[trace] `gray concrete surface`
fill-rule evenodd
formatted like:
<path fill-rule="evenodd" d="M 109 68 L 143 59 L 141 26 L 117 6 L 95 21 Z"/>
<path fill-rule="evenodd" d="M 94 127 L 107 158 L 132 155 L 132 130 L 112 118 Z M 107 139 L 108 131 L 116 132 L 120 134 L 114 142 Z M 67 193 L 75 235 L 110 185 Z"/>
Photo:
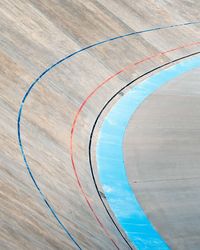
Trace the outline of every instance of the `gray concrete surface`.
<path fill-rule="evenodd" d="M 66 55 L 94 42 L 121 34 L 162 25 L 170 25 L 199 19 L 200 2 L 195 0 L 186 1 L 178 0 L 163 1 L 145 0 L 135 2 L 127 0 L 119 1 L 69 0 L 0 0 L 0 28 L 1 32 L 0 47 L 0 142 L 1 149 L 0 166 L 0 249 L 75 249 L 73 244 L 60 227 L 42 200 L 31 179 L 24 164 L 17 140 L 17 115 L 22 98 L 33 80 L 50 65 Z M 83 197 L 77 184 L 71 163 L 69 153 L 70 145 L 69 140 L 71 127 L 76 111 L 86 96 L 105 78 L 131 63 L 150 55 L 184 45 L 188 43 L 195 42 L 199 39 L 199 25 L 193 25 L 149 33 L 112 42 L 92 49 L 75 57 L 49 72 L 32 91 L 24 106 L 21 124 L 21 135 L 27 159 L 37 182 L 62 221 L 79 243 L 83 249 L 117 249 L 97 222 Z M 93 208 L 112 238 L 116 242 L 120 249 L 129 249 L 110 220 L 96 193 L 88 165 L 88 153 L 87 148 L 91 126 L 103 104 L 121 87 L 136 76 L 153 67 L 174 58 L 180 57 L 199 50 L 199 46 L 193 46 L 166 55 L 147 62 L 130 69 L 114 79 L 100 90 L 97 95 L 90 100 L 81 114 L 76 127 L 74 141 L 75 160 L 78 174 L 84 190 L 89 198 Z"/>
<path fill-rule="evenodd" d="M 171 249 L 193 249 L 198 250 L 200 247 L 200 185 L 199 181 L 200 177 L 200 67 L 171 81 L 162 87 L 151 96 L 145 100 L 133 116 L 127 129 L 124 144 L 125 163 L 127 168 L 127 173 L 131 184 L 138 200 L 151 221 L 161 235 L 165 238 Z"/>

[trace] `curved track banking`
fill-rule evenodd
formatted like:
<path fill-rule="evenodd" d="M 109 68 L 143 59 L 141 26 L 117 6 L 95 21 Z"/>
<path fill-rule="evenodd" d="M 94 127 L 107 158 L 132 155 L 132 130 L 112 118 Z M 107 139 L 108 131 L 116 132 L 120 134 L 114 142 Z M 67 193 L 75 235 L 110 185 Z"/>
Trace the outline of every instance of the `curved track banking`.
<path fill-rule="evenodd" d="M 98 115 L 92 128 L 91 135 L 90 133 L 89 150 L 89 159 L 91 174 L 99 197 L 110 218 L 120 234 L 130 247 L 131 249 L 132 247 L 131 246 L 117 225 L 115 221 L 109 211 L 100 193 L 96 182 L 92 165 L 92 160 L 91 151 L 92 139 L 97 122 L 103 112 L 109 103 L 123 90 L 129 86 L 136 81 L 149 74 L 161 68 L 169 65 L 180 60 L 199 53 L 199 52 L 192 54 L 172 61 L 155 68 L 154 69 L 147 72 L 135 79 L 128 84 L 122 88 L 111 98 L 109 100 L 102 109 Z M 129 65 L 125 68 L 119 71 L 115 74 L 109 77 L 104 81 L 98 85 L 98 86 L 84 101 L 80 107 L 75 117 L 71 131 L 71 139 L 70 143 L 71 147 L 71 156 L 73 167 L 74 168 L 76 177 L 78 178 L 78 174 L 76 168 L 75 163 L 73 157 L 73 136 L 78 118 L 83 108 L 86 104 L 89 99 L 95 94 L 97 90 L 110 81 L 110 80 L 129 68 L 142 63 L 156 57 L 161 56 L 168 53 L 182 48 L 187 47 L 187 45 L 186 45 L 179 48 L 177 48 L 164 52 L 158 54 L 141 60 L 141 61 Z M 200 43 L 200 42 L 188 45 L 188 47 L 194 45 L 199 45 Z M 85 198 L 89 201 L 87 197 L 86 193 L 84 193 Z M 82 187 L 82 186 L 80 187 L 82 191 L 83 193 L 84 191 Z M 78 179 L 78 183 L 81 185 L 80 180 Z"/>
<path fill-rule="evenodd" d="M 163 27 L 159 27 L 141 31 L 129 33 L 121 36 L 119 36 L 99 42 L 92 45 L 90 45 L 71 54 L 63 58 L 57 62 L 46 69 L 39 77 L 35 79 L 26 92 L 21 102 L 18 114 L 17 126 L 18 132 L 18 140 L 23 159 L 27 169 L 34 184 L 41 196 L 43 200 L 55 218 L 59 224 L 63 229 L 68 236 L 80 250 L 81 248 L 80 246 L 74 238 L 69 232 L 65 226 L 61 221 L 58 216 L 56 212 L 53 208 L 49 201 L 47 200 L 45 196 L 34 177 L 30 167 L 27 161 L 25 152 L 23 146 L 23 144 L 21 136 L 21 131 L 20 124 L 22 115 L 23 107 L 28 96 L 33 88 L 40 80 L 42 78 L 52 69 L 71 57 L 86 50 L 96 46 L 122 38 L 134 35 L 138 35 L 143 33 L 150 32 L 163 29 L 175 28 L 176 27 L 185 26 L 195 24 L 199 24 L 200 22 L 198 21 L 196 22 L 191 22 L 187 23 L 168 26 Z M 103 226 L 98 218 L 100 226 L 103 228 Z M 115 242 L 111 239 L 114 245 L 118 248 Z M 106 229 L 104 229 L 104 232 L 109 236 Z M 75 173 L 75 174 L 77 178 L 77 173 Z M 80 182 L 77 183 L 80 184 Z"/>

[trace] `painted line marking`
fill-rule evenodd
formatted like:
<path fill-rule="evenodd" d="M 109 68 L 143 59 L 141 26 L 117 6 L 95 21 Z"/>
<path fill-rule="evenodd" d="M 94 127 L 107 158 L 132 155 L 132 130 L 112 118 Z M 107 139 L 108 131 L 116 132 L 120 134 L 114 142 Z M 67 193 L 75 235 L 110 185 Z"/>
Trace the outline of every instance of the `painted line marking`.
<path fill-rule="evenodd" d="M 21 121 L 23 110 L 24 105 L 27 98 L 32 90 L 39 82 L 45 75 L 53 69 L 72 57 L 89 49 L 112 41 L 130 36 L 137 35 L 144 33 L 151 32 L 159 30 L 169 29 L 179 27 L 192 25 L 196 25 L 200 24 L 200 21 L 191 21 L 193 22 L 189 22 L 167 26 L 157 27 L 141 31 L 133 32 L 123 35 L 117 36 L 113 38 L 107 39 L 93 44 L 85 47 L 70 54 L 62 58 L 58 61 L 47 68 L 31 83 L 28 89 L 25 93 L 23 97 L 19 108 L 17 122 L 17 128 L 18 142 L 19 146 L 25 165 L 32 180 L 42 199 L 45 203 L 59 224 L 66 234 L 74 243 L 78 249 L 82 249 L 81 248 L 74 238 L 69 232 L 65 226 L 59 218 L 56 212 L 53 208 L 49 201 L 47 199 L 45 195 L 40 188 L 34 176 L 28 163 L 23 145 L 21 133 Z"/>

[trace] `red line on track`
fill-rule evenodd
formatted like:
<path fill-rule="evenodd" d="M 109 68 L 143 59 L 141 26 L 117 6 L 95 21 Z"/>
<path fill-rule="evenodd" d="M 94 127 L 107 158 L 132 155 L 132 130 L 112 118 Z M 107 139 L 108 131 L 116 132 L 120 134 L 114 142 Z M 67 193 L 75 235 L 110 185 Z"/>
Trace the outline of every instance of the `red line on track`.
<path fill-rule="evenodd" d="M 200 42 L 195 42 L 188 44 L 175 48 L 162 52 L 158 53 L 148 57 L 146 57 L 139 61 L 134 63 L 132 63 L 123 68 L 114 74 L 110 76 L 100 83 L 87 97 L 82 103 L 75 115 L 71 129 L 70 142 L 70 156 L 73 169 L 78 185 L 84 197 L 86 202 L 95 218 L 105 233 L 115 246 L 118 249 L 120 249 L 116 243 L 112 238 L 110 234 L 107 229 L 106 229 L 97 215 L 90 202 L 88 196 L 84 190 L 79 178 L 77 171 L 76 165 L 74 160 L 73 141 L 74 133 L 78 118 L 83 108 L 91 97 L 102 87 L 112 79 L 126 70 L 135 66 L 143 63 L 157 57 L 160 57 L 168 53 L 176 51 L 185 48 L 191 47 L 200 44 Z"/>

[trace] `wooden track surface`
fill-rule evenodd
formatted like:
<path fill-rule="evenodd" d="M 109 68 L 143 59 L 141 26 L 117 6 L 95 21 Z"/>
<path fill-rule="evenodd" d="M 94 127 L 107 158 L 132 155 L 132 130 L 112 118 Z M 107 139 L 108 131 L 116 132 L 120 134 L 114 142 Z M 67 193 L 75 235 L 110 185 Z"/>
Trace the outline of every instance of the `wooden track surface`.
<path fill-rule="evenodd" d="M 101 40 L 135 31 L 143 30 L 154 27 L 165 26 L 192 21 L 199 19 L 200 1 L 165 1 L 143 0 L 138 2 L 125 0 L 95 1 L 88 1 L 18 0 L 0 0 L 0 27 L 1 31 L 0 48 L 0 143 L 1 147 L 0 166 L 0 214 L 1 218 L 0 249 L 76 249 L 75 245 L 67 236 L 48 209 L 34 185 L 27 170 L 18 144 L 17 133 L 17 121 L 20 104 L 23 97 L 32 82 L 48 67 L 67 55 L 83 47 Z M 121 39 L 93 48 L 73 57 L 54 68 L 40 80 L 30 93 L 23 108 L 21 123 L 21 136 L 25 153 L 31 170 L 41 189 L 63 223 L 83 249 L 117 249 L 97 221 L 88 206 L 78 186 L 73 170 L 70 158 L 70 131 L 75 114 L 82 102 L 97 85 L 110 75 L 131 63 L 153 54 L 194 42 L 199 41 L 199 25 L 190 25 L 146 33 Z M 121 249 L 129 249 L 108 216 L 98 197 L 92 180 L 88 163 L 88 145 L 89 133 L 96 116 L 104 103 L 121 87 L 135 77 L 150 69 L 170 60 L 199 50 L 199 46 L 193 46 L 144 63 L 137 67 L 132 68 L 115 78 L 101 89 L 96 96 L 90 99 L 80 116 L 74 134 L 74 158 L 82 186 L 93 208 L 112 238 Z"/>

